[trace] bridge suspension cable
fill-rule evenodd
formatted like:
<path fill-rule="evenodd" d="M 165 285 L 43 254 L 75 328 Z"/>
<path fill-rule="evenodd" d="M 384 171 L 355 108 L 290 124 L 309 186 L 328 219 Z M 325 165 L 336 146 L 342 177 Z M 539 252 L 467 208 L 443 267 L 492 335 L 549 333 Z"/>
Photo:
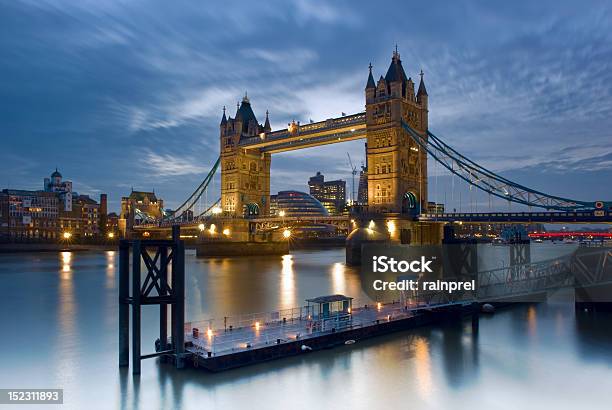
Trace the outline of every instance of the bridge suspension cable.
<path fill-rule="evenodd" d="M 427 138 L 418 133 L 402 120 L 402 126 L 413 138 L 418 145 L 429 153 L 436 161 L 440 163 L 453 174 L 458 176 L 469 184 L 478 188 L 490 194 L 509 201 L 529 206 L 566 211 L 573 211 L 585 209 L 595 209 L 595 202 L 580 201 L 551 195 L 529 188 L 509 180 L 479 165 L 456 151 L 431 132 L 427 130 Z"/>
<path fill-rule="evenodd" d="M 172 220 L 177 220 L 183 218 L 184 214 L 189 211 L 193 211 L 194 207 L 205 192 L 207 192 L 207 188 L 211 183 L 218 169 L 220 162 L 220 157 L 218 157 L 215 163 L 211 169 L 202 182 L 185 202 L 177 208 L 173 214 L 167 219 Z M 214 207 L 214 205 L 203 212 L 199 216 L 203 215 Z"/>
<path fill-rule="evenodd" d="M 197 215 L 196 215 L 194 219 L 199 221 L 205 219 L 209 216 L 213 215 L 214 213 L 214 209 L 220 206 L 221 202 L 221 198 L 218 198 L 213 204 L 208 207 L 208 208 Z"/>

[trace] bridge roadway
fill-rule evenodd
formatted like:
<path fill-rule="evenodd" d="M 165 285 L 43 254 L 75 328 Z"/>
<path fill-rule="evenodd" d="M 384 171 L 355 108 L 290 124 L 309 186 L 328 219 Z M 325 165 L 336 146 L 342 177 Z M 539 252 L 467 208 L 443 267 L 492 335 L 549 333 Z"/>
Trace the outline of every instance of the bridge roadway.
<path fill-rule="evenodd" d="M 417 217 L 417 221 L 461 222 L 464 223 L 562 223 L 566 224 L 579 223 L 612 223 L 612 212 L 603 210 L 567 212 L 495 212 L 456 213 L 422 214 Z"/>
<path fill-rule="evenodd" d="M 565 224 L 588 223 L 612 224 L 612 212 L 603 210 L 594 211 L 558 212 L 524 212 L 508 213 L 502 212 L 422 214 L 415 218 L 416 221 L 423 222 L 476 223 L 504 223 L 509 224 L 532 223 L 548 223 L 552 224 L 561 223 Z M 348 224 L 350 216 L 325 216 L 281 217 L 272 216 L 268 217 L 254 218 L 248 220 L 260 227 L 275 225 L 283 226 L 306 223 L 338 225 Z M 164 221 L 159 223 L 138 225 L 134 229 L 138 231 L 146 231 L 169 230 L 172 225 L 177 225 L 176 221 Z M 183 229 L 197 229 L 199 224 L 204 223 L 210 219 L 179 222 Z M 384 215 L 372 215 L 367 216 L 374 219 L 378 217 L 384 217 Z"/>

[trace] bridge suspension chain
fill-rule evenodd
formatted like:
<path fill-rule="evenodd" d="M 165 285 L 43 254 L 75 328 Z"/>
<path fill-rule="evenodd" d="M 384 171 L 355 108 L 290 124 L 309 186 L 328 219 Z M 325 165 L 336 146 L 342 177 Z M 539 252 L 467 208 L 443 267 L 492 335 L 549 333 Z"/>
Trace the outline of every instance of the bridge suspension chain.
<path fill-rule="evenodd" d="M 448 169 L 452 174 L 456 175 L 471 185 L 490 194 L 511 202 L 553 210 L 572 211 L 595 208 L 595 202 L 579 201 L 547 194 L 524 186 L 509 180 L 479 165 L 461 154 L 446 144 L 439 138 L 428 130 L 426 138 L 418 133 L 402 120 L 402 126 L 413 138 L 421 148 L 426 150 L 434 159 Z"/>
<path fill-rule="evenodd" d="M 177 220 L 183 218 L 184 214 L 189 211 L 193 211 L 194 206 L 196 205 L 204 193 L 207 192 L 208 187 L 214 179 L 214 177 L 218 169 L 220 162 L 220 157 L 218 157 L 215 163 L 200 185 L 196 189 L 184 203 L 177 208 L 173 215 L 172 215 L 167 219 L 173 220 Z M 205 211 L 199 214 L 198 216 L 202 215 L 211 210 L 215 206 L 211 206 Z"/>

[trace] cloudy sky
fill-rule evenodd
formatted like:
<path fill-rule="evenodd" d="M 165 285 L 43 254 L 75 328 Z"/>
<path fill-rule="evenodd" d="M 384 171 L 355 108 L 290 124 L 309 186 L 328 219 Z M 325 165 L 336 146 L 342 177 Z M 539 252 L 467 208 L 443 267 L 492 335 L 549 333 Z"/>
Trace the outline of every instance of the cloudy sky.
<path fill-rule="evenodd" d="M 612 198 L 612 8 L 604 2 L 540 1 L 510 2 L 456 1 L 430 6 L 422 1 L 375 2 L 299 0 L 224 2 L 180 1 L 31 0 L 2 2 L 0 6 L 0 187 L 37 189 L 56 166 L 81 194 L 109 193 L 112 209 L 117 209 L 121 196 L 133 189 L 157 191 L 172 208 L 196 187 L 218 155 L 218 125 L 224 104 L 233 116 L 236 103 L 247 90 L 255 112 L 262 123 L 267 109 L 274 129 L 284 127 L 290 120 L 318 120 L 363 110 L 367 65 L 372 62 L 376 76 L 385 73 L 396 43 L 407 71 L 414 79 L 423 68 L 430 98 L 430 129 L 458 151 L 513 180 L 553 194 L 587 200 Z M 319 170 L 329 177 L 351 180 L 346 154 L 347 150 L 358 165 L 364 158 L 362 141 L 275 155 L 272 168 L 272 192 L 288 188 L 306 190 L 307 177 Z M 451 193 L 451 178 L 443 174 L 430 179 L 430 199 L 447 202 L 447 208 L 456 207 L 461 186 Z M 488 199 L 473 192 L 472 203 L 483 205 Z M 463 210 L 470 193 L 463 191 Z"/>

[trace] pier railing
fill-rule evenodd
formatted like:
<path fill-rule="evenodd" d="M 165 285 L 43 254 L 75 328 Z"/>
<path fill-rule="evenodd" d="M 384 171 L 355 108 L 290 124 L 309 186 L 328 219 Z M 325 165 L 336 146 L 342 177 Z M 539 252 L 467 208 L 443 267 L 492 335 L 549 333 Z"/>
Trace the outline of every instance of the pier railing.
<path fill-rule="evenodd" d="M 488 301 L 496 299 L 522 295 L 564 287 L 572 286 L 574 282 L 574 276 L 571 267 L 573 255 L 567 255 L 562 257 L 538 262 L 533 262 L 507 266 L 502 268 L 478 272 L 478 284 L 477 299 L 481 301 Z"/>
<path fill-rule="evenodd" d="M 192 344 L 191 350 L 202 356 L 214 356 L 227 354 L 242 350 L 299 340 L 306 340 L 315 336 L 342 330 L 358 328 L 385 321 L 389 321 L 412 316 L 415 310 L 433 307 L 415 304 L 408 304 L 403 301 L 394 301 L 386 303 L 379 303 L 368 300 L 361 303 L 352 302 L 360 307 L 354 307 L 349 318 L 336 316 L 325 318 L 313 317 L 312 307 L 305 306 L 260 313 L 191 322 L 185 323 L 186 341 Z"/>

